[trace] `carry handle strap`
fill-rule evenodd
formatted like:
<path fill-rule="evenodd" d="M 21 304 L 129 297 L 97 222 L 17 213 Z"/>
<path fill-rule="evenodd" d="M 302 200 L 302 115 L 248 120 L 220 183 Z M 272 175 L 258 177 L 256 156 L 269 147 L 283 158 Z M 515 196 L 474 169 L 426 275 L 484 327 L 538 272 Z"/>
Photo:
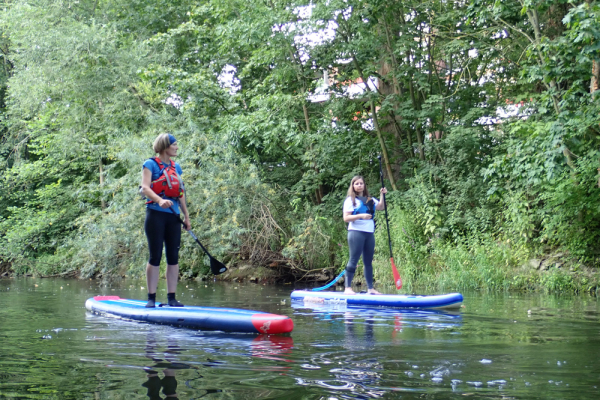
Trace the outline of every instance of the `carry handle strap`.
<path fill-rule="evenodd" d="M 162 167 L 162 163 L 159 163 L 156 158 L 152 158 L 153 161 L 158 164 L 159 170 L 159 174 L 163 174 L 164 175 L 166 180 L 170 190 L 171 188 L 172 190 L 172 185 L 166 170 L 169 166 L 172 166 L 172 164 L 168 166 Z M 178 176 L 179 178 L 179 174 L 177 174 Z M 181 178 L 180 181 L 181 183 Z"/>
<path fill-rule="evenodd" d="M 166 169 L 168 168 L 164 168 L 163 171 L 163 175 L 165 176 L 167 184 L 170 190 L 171 188 L 172 190 L 172 185 L 170 180 L 169 175 L 168 176 Z"/>
<path fill-rule="evenodd" d="M 180 175 L 177 171 L 172 160 L 171 161 L 171 165 L 161 168 L 162 164 L 157 161 L 156 162 L 156 158 L 152 158 L 152 159 L 159 167 L 159 174 L 163 174 L 164 175 L 166 180 L 170 190 L 171 188 L 172 190 L 172 185 L 168 175 L 166 171 L 166 169 L 170 167 L 174 168 L 179 182 L 180 188 L 183 191 L 185 191 L 185 187 L 182 179 Z"/>

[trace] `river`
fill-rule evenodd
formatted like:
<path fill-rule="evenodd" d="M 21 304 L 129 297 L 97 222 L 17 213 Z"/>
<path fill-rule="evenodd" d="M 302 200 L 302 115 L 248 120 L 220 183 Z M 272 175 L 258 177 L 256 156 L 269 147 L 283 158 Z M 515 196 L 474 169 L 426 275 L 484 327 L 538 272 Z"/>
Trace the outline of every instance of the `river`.
<path fill-rule="evenodd" d="M 290 286 L 282 286 L 209 282 L 181 282 L 178 289 L 178 297 L 184 304 L 235 307 L 289 315 L 296 326 L 290 335 L 263 336 L 200 331 L 117 320 L 90 314 L 84 308 L 85 299 L 97 295 L 116 295 L 126 298 L 145 298 L 145 282 L 124 280 L 110 283 L 96 281 L 21 278 L 0 280 L 0 399 L 310 399 L 457 399 L 462 398 L 511 399 L 600 399 L 600 306 L 596 297 L 531 294 L 464 293 L 465 306 L 460 312 L 446 312 L 348 308 L 340 305 L 323 308 L 309 308 L 289 302 Z M 159 285 L 158 300 L 165 301 L 164 280 Z"/>

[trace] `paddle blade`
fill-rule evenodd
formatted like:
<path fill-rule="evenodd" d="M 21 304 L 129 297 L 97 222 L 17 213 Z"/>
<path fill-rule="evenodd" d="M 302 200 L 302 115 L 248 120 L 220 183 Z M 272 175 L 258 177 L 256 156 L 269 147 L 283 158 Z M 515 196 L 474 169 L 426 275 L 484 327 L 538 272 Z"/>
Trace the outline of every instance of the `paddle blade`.
<path fill-rule="evenodd" d="M 398 290 L 402 288 L 402 280 L 398 271 L 395 265 L 394 259 L 392 258 L 390 258 L 392 269 L 394 280 L 396 287 Z"/>
<path fill-rule="evenodd" d="M 210 257 L 210 263 L 211 271 L 214 275 L 218 275 L 223 273 L 227 271 L 227 267 L 222 263 L 217 260 L 211 256 Z"/>

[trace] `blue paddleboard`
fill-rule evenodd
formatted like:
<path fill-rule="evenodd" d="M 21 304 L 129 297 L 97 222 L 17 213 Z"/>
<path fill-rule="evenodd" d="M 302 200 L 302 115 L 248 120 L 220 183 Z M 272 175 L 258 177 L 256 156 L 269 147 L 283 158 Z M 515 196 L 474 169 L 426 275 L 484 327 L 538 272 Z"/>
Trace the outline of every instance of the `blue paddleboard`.
<path fill-rule="evenodd" d="M 293 331 L 293 321 L 287 316 L 250 310 L 230 308 L 190 306 L 178 307 L 171 307 L 163 305 L 152 308 L 145 308 L 146 301 L 127 299 L 123 299 L 118 296 L 97 296 L 87 300 L 85 306 L 88 311 L 100 315 L 136 321 L 185 327 L 203 330 L 216 330 L 228 332 L 271 334 L 286 333 Z"/>
<path fill-rule="evenodd" d="M 463 300 L 462 294 L 458 293 L 454 293 L 438 295 L 399 295 L 383 294 L 379 295 L 367 294 L 358 294 L 350 295 L 339 292 L 296 290 L 291 293 L 291 301 L 301 301 L 305 303 L 338 304 L 343 304 L 361 306 L 383 307 L 406 308 L 435 309 L 457 309 L 461 307 Z"/>

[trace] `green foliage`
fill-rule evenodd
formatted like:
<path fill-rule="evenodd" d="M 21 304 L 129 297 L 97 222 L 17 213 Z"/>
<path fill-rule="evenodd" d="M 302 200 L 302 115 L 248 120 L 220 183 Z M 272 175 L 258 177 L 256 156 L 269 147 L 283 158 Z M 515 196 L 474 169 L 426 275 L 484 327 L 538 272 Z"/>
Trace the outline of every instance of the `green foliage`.
<path fill-rule="evenodd" d="M 571 292 L 576 291 L 578 287 L 575 283 L 573 277 L 569 274 L 565 273 L 562 271 L 551 271 L 550 273 L 542 275 L 541 283 L 548 292 Z"/>
<path fill-rule="evenodd" d="M 314 270 L 342 268 L 347 257 L 346 234 L 340 210 L 351 176 L 363 174 L 372 192 L 380 185 L 376 156 L 383 153 L 394 255 L 406 284 L 448 288 L 527 289 L 543 286 L 555 291 L 595 284 L 558 271 L 541 277 L 517 271 L 530 255 L 557 248 L 590 267 L 600 264 L 600 128 L 600 99 L 591 87 L 600 49 L 600 8 L 596 2 L 538 1 L 388 1 L 244 2 L 236 0 L 195 2 L 185 0 L 149 2 L 18 0 L 6 4 L 0 15 L 0 262 L 10 264 L 14 272 L 50 275 L 77 270 L 83 277 L 98 274 L 142 275 L 145 262 L 144 207 L 137 194 L 141 163 L 152 154 L 150 143 L 156 135 L 169 130 L 178 137 L 193 229 L 214 255 L 232 264 L 249 261 L 257 266 L 270 266 L 299 278 Z M 181 246 L 181 271 L 187 278 L 208 273 L 207 258 L 188 237 Z M 391 282 L 383 217 L 378 213 L 376 278 Z M 349 93 L 371 78 L 378 83 Z"/>
<path fill-rule="evenodd" d="M 295 268 L 302 270 L 307 273 L 311 271 L 322 270 L 324 266 L 329 266 L 334 267 L 336 271 L 344 268 L 347 261 L 347 247 L 344 242 L 346 238 L 341 234 L 340 223 L 335 223 L 332 218 L 322 217 L 319 209 L 314 207 L 308 207 L 305 211 L 307 215 L 303 223 L 296 226 L 292 236 L 282 251 L 282 255 L 287 257 L 295 263 Z"/>

